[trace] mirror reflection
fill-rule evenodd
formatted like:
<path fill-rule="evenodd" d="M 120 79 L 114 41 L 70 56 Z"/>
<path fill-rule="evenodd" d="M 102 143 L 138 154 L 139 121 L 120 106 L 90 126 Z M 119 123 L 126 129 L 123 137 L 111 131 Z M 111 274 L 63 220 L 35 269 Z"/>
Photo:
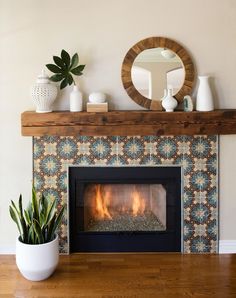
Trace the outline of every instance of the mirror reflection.
<path fill-rule="evenodd" d="M 159 47 L 142 51 L 136 58 L 132 66 L 131 73 L 132 80 L 135 87 L 139 93 L 146 97 L 150 99 L 161 99 L 164 94 L 164 89 L 173 89 L 173 95 L 177 94 L 182 87 L 184 82 L 185 77 L 185 73 L 183 64 L 180 58 L 172 51 L 164 48 Z"/>

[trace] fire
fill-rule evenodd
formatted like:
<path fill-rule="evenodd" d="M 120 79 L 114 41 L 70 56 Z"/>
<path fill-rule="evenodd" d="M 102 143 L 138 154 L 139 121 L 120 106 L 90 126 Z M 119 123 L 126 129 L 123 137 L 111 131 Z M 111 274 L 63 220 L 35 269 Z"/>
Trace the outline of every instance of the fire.
<path fill-rule="evenodd" d="M 117 201 L 115 201 L 113 190 L 108 187 L 101 186 L 101 184 L 97 184 L 95 187 L 95 212 L 94 217 L 100 220 L 108 219 L 110 220 L 115 216 L 119 214 L 129 214 L 135 216 L 142 215 L 145 211 L 146 207 L 145 200 L 142 196 L 140 192 L 135 187 L 127 193 L 127 199 L 123 200 L 123 204 L 117 207 Z"/>
<path fill-rule="evenodd" d="M 132 193 L 132 213 L 135 217 L 136 216 L 139 214 L 143 214 L 145 210 L 146 206 L 145 205 L 145 200 L 142 198 L 141 197 L 139 192 L 135 189 L 134 190 Z"/>
<path fill-rule="evenodd" d="M 108 190 L 106 191 L 104 196 L 102 196 L 101 187 L 101 185 L 99 184 L 97 185 L 96 186 L 96 197 L 95 195 L 96 207 L 97 217 L 100 219 L 112 219 L 112 217 L 109 212 L 108 207 L 110 204 L 110 193 Z"/>

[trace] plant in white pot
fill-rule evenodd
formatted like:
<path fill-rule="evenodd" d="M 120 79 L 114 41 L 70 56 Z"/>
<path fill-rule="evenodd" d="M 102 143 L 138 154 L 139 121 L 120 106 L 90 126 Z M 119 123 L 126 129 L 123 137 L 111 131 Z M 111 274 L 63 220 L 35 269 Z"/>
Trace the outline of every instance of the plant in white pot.
<path fill-rule="evenodd" d="M 56 82 L 60 82 L 60 89 L 64 88 L 68 85 L 74 84 L 74 88 L 70 95 L 70 112 L 81 111 L 83 110 L 82 94 L 79 89 L 75 82 L 74 76 L 79 76 L 83 75 L 83 71 L 86 65 L 79 65 L 79 57 L 77 53 L 70 57 L 69 53 L 62 49 L 61 53 L 61 57 L 57 56 L 53 56 L 53 61 L 54 59 L 55 64 L 46 64 L 46 67 L 54 74 L 50 78 L 51 81 Z"/>
<path fill-rule="evenodd" d="M 62 220 L 64 209 L 64 205 L 58 213 L 56 210 L 56 200 L 51 201 L 43 195 L 39 198 L 37 197 L 34 187 L 32 190 L 32 199 L 27 208 L 23 210 L 22 201 L 22 194 L 19 198 L 18 207 L 12 200 L 9 207 L 10 215 L 13 220 L 17 225 L 20 235 L 16 241 L 16 263 L 21 273 L 27 280 L 38 281 L 46 279 L 53 273 L 57 266 L 59 258 L 58 238 L 56 231 Z"/>

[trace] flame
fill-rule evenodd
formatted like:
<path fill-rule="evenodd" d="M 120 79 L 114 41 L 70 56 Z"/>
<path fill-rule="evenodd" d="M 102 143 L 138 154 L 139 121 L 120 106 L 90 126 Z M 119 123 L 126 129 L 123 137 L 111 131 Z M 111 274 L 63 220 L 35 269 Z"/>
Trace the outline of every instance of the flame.
<path fill-rule="evenodd" d="M 99 184 L 97 185 L 96 186 L 96 194 L 95 199 L 96 205 L 95 209 L 96 208 L 97 217 L 100 219 L 112 219 L 112 217 L 110 213 L 109 212 L 108 207 L 110 204 L 110 193 L 108 190 L 106 191 L 104 196 L 102 196 L 101 189 L 101 185 Z"/>
<path fill-rule="evenodd" d="M 132 193 L 132 212 L 134 216 L 137 216 L 139 214 L 143 214 L 145 210 L 146 206 L 145 205 L 145 200 L 141 198 L 140 194 L 135 188 L 134 191 Z"/>

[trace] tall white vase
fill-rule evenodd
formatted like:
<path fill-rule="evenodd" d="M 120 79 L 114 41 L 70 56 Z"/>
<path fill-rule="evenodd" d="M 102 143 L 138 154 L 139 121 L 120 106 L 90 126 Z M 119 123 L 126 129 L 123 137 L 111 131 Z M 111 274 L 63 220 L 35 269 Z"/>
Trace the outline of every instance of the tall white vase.
<path fill-rule="evenodd" d="M 71 93 L 70 94 L 70 110 L 71 112 L 75 112 L 82 111 L 83 109 L 83 101 L 82 94 L 79 89 L 78 86 L 75 85 Z"/>
<path fill-rule="evenodd" d="M 199 87 L 197 92 L 196 105 L 196 110 L 199 111 L 210 111 L 214 110 L 214 105 L 212 93 L 209 84 L 209 76 L 199 76 Z"/>

